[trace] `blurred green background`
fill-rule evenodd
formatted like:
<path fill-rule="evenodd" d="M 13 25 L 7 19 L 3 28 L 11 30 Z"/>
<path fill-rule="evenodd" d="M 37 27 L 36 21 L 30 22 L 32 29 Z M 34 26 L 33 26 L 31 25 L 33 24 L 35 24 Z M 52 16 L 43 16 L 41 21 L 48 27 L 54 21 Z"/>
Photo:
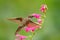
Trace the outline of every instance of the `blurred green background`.
<path fill-rule="evenodd" d="M 16 30 L 18 26 L 17 24 L 12 22 L 8 20 L 7 19 L 7 18 L 20 17 L 25 17 L 29 15 L 29 14 L 36 13 L 41 13 L 39 10 L 39 9 L 42 3 L 43 5 L 44 1 L 45 0 L 0 0 L 0 40 L 15 40 L 14 37 L 15 39 L 14 35 L 15 37 L 14 33 Z M 33 40 L 60 40 L 60 0 L 46 0 L 46 3 L 48 6 L 47 16 L 45 20 L 44 27 L 36 33 L 36 34 L 33 38 Z"/>

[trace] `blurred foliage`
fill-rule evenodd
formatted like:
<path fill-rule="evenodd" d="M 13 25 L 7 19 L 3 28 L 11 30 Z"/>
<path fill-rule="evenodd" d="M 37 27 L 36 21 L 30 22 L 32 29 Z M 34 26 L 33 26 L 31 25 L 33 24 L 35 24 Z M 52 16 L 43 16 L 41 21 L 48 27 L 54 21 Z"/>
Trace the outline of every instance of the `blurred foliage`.
<path fill-rule="evenodd" d="M 0 0 L 0 40 L 15 40 L 15 36 L 14 33 L 16 30 L 18 26 L 17 24 L 12 22 L 6 19 L 9 19 L 7 18 L 20 17 L 26 17 L 30 14 L 35 13 L 42 13 L 39 11 L 40 5 L 44 3 L 44 0 Z M 33 40 L 60 40 L 60 13 L 59 15 L 60 11 L 60 0 L 46 0 L 46 3 L 48 6 L 47 16 L 45 20 L 44 27 L 36 33 L 36 34 L 33 38 Z M 23 33 L 23 32 L 22 31 L 22 33 Z M 26 35 L 27 35 L 27 34 L 26 33 Z"/>

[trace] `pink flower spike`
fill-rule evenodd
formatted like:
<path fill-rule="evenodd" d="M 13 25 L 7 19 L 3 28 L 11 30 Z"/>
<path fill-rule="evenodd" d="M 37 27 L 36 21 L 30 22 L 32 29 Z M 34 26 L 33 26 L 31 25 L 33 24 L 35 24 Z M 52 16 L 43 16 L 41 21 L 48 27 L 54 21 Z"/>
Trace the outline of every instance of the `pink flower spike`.
<path fill-rule="evenodd" d="M 39 22 L 37 23 L 42 23 L 42 20 L 40 19 L 36 20 Z"/>
<path fill-rule="evenodd" d="M 38 14 L 35 13 L 31 15 L 34 16 L 36 18 L 40 18 L 41 15 L 39 14 Z"/>
<path fill-rule="evenodd" d="M 47 9 L 47 5 L 46 4 L 42 4 L 40 9 L 41 11 L 41 12 L 45 13 Z"/>

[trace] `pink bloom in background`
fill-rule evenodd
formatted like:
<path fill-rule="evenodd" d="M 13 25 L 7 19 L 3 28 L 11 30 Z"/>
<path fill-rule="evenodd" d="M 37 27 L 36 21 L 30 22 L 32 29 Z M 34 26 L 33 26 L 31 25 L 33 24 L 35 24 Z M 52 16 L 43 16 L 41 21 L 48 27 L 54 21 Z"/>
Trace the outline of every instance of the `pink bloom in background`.
<path fill-rule="evenodd" d="M 47 5 L 46 4 L 42 4 L 40 10 L 41 12 L 45 13 L 47 9 Z"/>
<path fill-rule="evenodd" d="M 16 34 L 16 39 L 14 40 L 23 40 L 27 38 L 27 36 L 23 36 L 23 35 Z"/>
<path fill-rule="evenodd" d="M 39 14 L 38 14 L 35 13 L 31 15 L 34 16 L 36 18 L 40 18 L 41 15 Z"/>

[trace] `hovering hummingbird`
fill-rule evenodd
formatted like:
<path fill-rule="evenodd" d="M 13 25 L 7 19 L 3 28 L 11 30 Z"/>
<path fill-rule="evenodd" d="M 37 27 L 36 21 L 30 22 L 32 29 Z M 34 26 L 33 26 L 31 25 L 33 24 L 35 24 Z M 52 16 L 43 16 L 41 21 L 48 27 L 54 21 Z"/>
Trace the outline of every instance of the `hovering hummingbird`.
<path fill-rule="evenodd" d="M 36 23 L 31 20 L 34 16 L 29 16 L 25 18 L 19 17 L 21 18 L 14 18 L 8 19 L 15 22 L 19 24 L 19 26 L 16 31 L 15 34 L 16 34 L 23 28 L 29 26 L 27 25 L 34 26 L 40 26 L 40 25 Z M 20 26 L 20 24 L 21 24 L 21 25 Z"/>

